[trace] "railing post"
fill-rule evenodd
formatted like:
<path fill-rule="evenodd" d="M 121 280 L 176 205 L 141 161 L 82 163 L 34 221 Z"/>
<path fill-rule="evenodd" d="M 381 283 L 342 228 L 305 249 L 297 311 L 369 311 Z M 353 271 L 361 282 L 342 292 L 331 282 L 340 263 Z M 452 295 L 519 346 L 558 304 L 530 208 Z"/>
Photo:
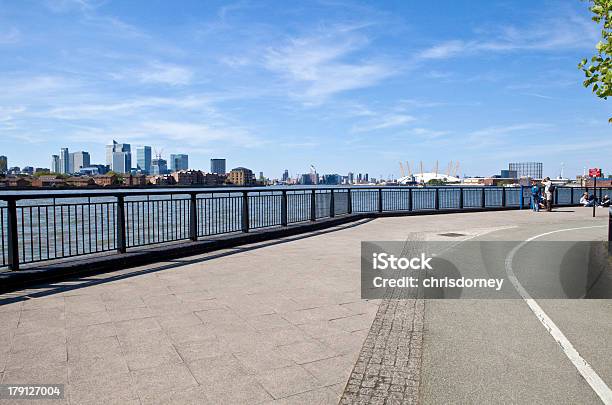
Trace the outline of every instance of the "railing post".
<path fill-rule="evenodd" d="M 190 240 L 197 241 L 198 237 L 198 231 L 197 227 L 198 223 L 198 219 L 197 204 L 196 193 L 190 193 L 190 209 L 189 226 L 189 230 Z"/>
<path fill-rule="evenodd" d="M 502 190 L 501 188 L 502 194 L 502 202 L 501 204 L 505 209 L 506 205 L 506 188 L 502 186 Z"/>
<path fill-rule="evenodd" d="M 486 202 L 485 187 L 483 186 L 481 190 L 481 207 L 484 208 L 486 207 Z"/>
<path fill-rule="evenodd" d="M 347 212 L 348 214 L 352 214 L 352 192 L 351 188 L 348 188 L 347 191 Z"/>
<path fill-rule="evenodd" d="M 554 198 L 553 205 L 558 205 L 559 202 L 558 197 L 558 187 L 555 186 L 554 194 Z"/>
<path fill-rule="evenodd" d="M 335 216 L 335 206 L 334 195 L 334 191 L 332 188 L 330 191 L 330 215 L 329 213 L 330 218 L 336 217 Z"/>
<path fill-rule="evenodd" d="M 608 234 L 608 250 L 610 255 L 612 255 L 612 206 L 610 207 L 609 208 L 609 215 Z"/>
<path fill-rule="evenodd" d="M 378 212 L 381 213 L 383 212 L 383 203 L 382 188 L 379 188 L 378 191 Z"/>
<path fill-rule="evenodd" d="M 574 187 L 570 187 L 570 205 L 573 205 L 574 203 Z"/>
<path fill-rule="evenodd" d="M 524 186 L 521 185 L 520 188 L 520 197 L 519 195 L 520 200 L 519 205 L 519 209 L 522 210 L 524 206 Z"/>
<path fill-rule="evenodd" d="M 287 227 L 288 223 L 288 201 L 287 192 L 286 190 L 282 190 L 281 201 L 281 226 Z"/>
<path fill-rule="evenodd" d="M 464 206 L 464 200 L 463 189 L 461 186 L 459 189 L 460 196 L 459 194 L 459 209 L 462 210 L 463 210 Z"/>
<path fill-rule="evenodd" d="M 315 189 L 312 189 L 311 196 L 311 207 L 310 220 L 312 221 L 316 221 L 316 198 Z"/>
<path fill-rule="evenodd" d="M 126 229 L 125 212 L 124 195 L 117 195 L 117 214 L 116 218 L 117 228 L 116 230 L 117 234 L 117 252 L 122 254 L 126 252 Z"/>
<path fill-rule="evenodd" d="M 440 209 L 439 204 L 439 188 L 437 185 L 435 188 L 435 195 L 434 208 L 437 212 Z"/>
<path fill-rule="evenodd" d="M 14 271 L 19 270 L 19 258 L 18 235 L 16 200 L 11 199 L 7 201 L 8 218 L 8 266 L 9 270 Z"/>
<path fill-rule="evenodd" d="M 410 186 L 408 189 L 408 211 L 412 211 L 412 189 Z"/>
<path fill-rule="evenodd" d="M 249 201 L 248 192 L 244 190 L 242 197 L 242 232 L 246 233 L 249 232 Z"/>

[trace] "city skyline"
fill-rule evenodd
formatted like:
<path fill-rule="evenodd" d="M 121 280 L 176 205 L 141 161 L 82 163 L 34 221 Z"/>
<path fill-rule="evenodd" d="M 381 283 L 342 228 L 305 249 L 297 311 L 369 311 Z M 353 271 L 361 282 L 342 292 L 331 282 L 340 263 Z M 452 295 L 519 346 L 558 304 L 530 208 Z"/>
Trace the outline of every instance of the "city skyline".
<path fill-rule="evenodd" d="M 582 74 L 575 65 L 593 52 L 598 32 L 590 20 L 586 4 L 533 2 L 522 8 L 504 4 L 476 3 L 465 9 L 452 2 L 437 4 L 383 2 L 374 6 L 356 2 L 318 3 L 300 7 L 299 14 L 263 3 L 232 4 L 185 2 L 180 11 L 162 3 L 148 4 L 146 8 L 119 2 L 47 1 L 28 7 L 6 4 L 0 19 L 0 48 L 6 57 L 0 65 L 4 94 L 0 96 L 0 154 L 9 156 L 11 166 L 49 166 L 49 157 L 59 146 L 91 152 L 91 162 L 104 163 L 104 147 L 113 137 L 131 145 L 150 144 L 188 154 L 193 167 L 206 168 L 212 156 L 226 156 L 230 162 L 279 177 L 286 168 L 292 173 L 306 173 L 312 163 L 323 173 L 369 172 L 374 176 L 399 176 L 398 161 L 425 162 L 429 168 L 436 161 L 462 161 L 462 172 L 469 175 L 494 175 L 510 161 L 543 161 L 546 175 L 557 176 L 563 162 L 567 175 L 582 173 L 584 167 L 600 167 L 608 174 L 612 168 L 605 158 L 611 154 L 609 108 L 582 87 Z"/>

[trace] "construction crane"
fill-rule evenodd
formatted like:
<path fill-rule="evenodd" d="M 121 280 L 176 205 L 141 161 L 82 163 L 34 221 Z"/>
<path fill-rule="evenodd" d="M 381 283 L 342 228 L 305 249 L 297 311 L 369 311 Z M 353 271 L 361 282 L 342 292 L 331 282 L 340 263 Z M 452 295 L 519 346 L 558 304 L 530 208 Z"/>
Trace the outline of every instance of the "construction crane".
<path fill-rule="evenodd" d="M 452 176 L 455 177 L 459 177 L 460 163 L 461 162 L 457 161 L 454 168 Z"/>
<path fill-rule="evenodd" d="M 423 161 L 420 161 L 420 172 L 422 178 L 424 172 L 423 169 Z"/>
<path fill-rule="evenodd" d="M 412 174 L 411 166 L 408 161 L 406 161 L 407 174 L 408 174 L 411 178 Z"/>
<path fill-rule="evenodd" d="M 405 177 L 405 173 L 404 168 L 401 161 L 399 162 L 401 177 Z"/>

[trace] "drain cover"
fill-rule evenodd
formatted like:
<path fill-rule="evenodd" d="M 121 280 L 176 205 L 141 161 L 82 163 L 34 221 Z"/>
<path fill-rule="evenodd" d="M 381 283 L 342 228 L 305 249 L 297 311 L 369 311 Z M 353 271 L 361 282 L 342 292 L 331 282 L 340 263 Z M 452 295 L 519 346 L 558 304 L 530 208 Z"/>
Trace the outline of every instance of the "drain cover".
<path fill-rule="evenodd" d="M 450 232 L 452 233 L 443 233 L 438 235 L 441 236 L 450 237 L 454 237 L 467 236 L 464 234 L 458 233 L 454 233 Z"/>

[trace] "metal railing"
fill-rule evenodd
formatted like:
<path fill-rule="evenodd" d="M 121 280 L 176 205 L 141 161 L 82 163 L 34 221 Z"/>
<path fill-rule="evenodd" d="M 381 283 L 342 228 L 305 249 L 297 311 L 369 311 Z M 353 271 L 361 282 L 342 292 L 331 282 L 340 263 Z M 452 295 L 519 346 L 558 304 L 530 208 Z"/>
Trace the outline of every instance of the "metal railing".
<path fill-rule="evenodd" d="M 212 236 L 294 224 L 356 213 L 389 213 L 461 210 L 505 209 L 528 208 L 530 203 L 530 189 L 521 187 L 455 187 L 329 187 L 276 189 L 272 188 L 228 189 L 127 190 L 76 192 L 50 192 L 45 194 L 7 193 L 0 196 L 0 267 L 17 271 L 21 265 L 115 251 L 124 254 L 127 250 L 146 246 L 186 240 L 194 241 Z M 556 205 L 576 205 L 587 188 L 557 187 L 554 198 Z M 611 190 L 599 188 L 596 193 L 600 197 Z"/>

